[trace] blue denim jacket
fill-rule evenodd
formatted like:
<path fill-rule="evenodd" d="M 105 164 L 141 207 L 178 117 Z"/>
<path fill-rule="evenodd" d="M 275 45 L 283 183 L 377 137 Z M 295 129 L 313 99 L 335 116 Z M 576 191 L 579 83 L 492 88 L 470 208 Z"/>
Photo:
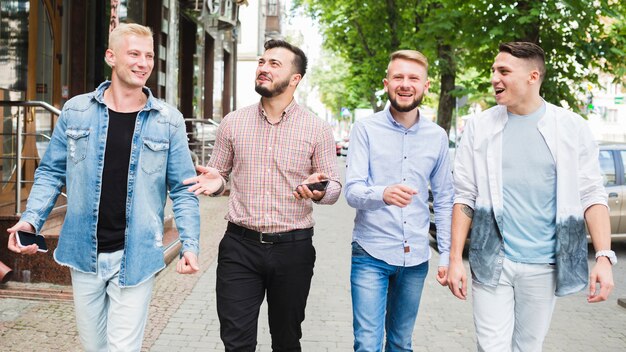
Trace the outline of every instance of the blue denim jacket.
<path fill-rule="evenodd" d="M 148 97 L 146 105 L 138 114 L 132 141 L 127 187 L 125 248 L 119 275 L 119 284 L 123 287 L 136 286 L 165 267 L 162 244 L 164 208 L 168 188 L 182 244 L 182 252 L 189 251 L 198 254 L 200 221 L 198 198 L 181 183 L 184 179 L 195 176 L 194 166 L 189 152 L 184 121 L 181 113 L 171 106 L 154 98 L 148 88 L 143 88 Z M 67 200 L 67 212 L 54 256 L 58 263 L 86 273 L 96 273 L 97 253 L 97 224 L 109 115 L 102 96 L 111 82 L 104 82 L 94 92 L 77 96 L 66 102 L 52 135 L 51 142 L 35 174 L 35 179 L 22 220 L 32 224 L 39 232 L 63 187 L 66 186 Z"/>

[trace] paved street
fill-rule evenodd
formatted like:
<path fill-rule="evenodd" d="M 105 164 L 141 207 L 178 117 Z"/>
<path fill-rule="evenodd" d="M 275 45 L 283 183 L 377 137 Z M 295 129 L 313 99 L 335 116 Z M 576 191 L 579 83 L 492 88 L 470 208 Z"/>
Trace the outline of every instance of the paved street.
<path fill-rule="evenodd" d="M 143 350 L 156 352 L 195 351 L 223 351 L 219 335 L 219 327 L 215 306 L 215 277 L 217 245 L 226 225 L 223 216 L 225 212 L 227 199 L 203 198 L 201 202 L 203 216 L 202 249 L 202 273 L 192 276 L 177 275 L 172 264 L 158 276 L 150 313 Z M 351 310 L 349 284 L 350 238 L 354 213 L 342 197 L 336 206 L 315 206 L 316 227 L 314 240 L 317 252 L 317 258 L 312 288 L 308 302 L 306 320 L 303 327 L 303 351 L 351 351 L 352 345 Z M 626 351 L 626 310 L 615 303 L 618 297 L 626 297 L 626 241 L 614 243 L 620 262 L 615 268 L 616 289 L 608 302 L 593 305 L 587 304 L 585 293 L 558 299 L 551 329 L 546 341 L 544 351 Z M 72 302 L 48 302 L 0 299 L 0 351 L 80 351 L 75 329 Z M 413 337 L 415 351 L 475 351 L 471 313 L 471 301 L 463 302 L 453 297 L 447 289 L 437 285 L 434 276 L 436 271 L 431 267 Z M 258 351 L 271 351 L 266 311 L 262 310 L 259 321 Z M 434 250 L 432 263 L 437 263 L 437 254 Z M 345 168 L 345 162 L 341 160 L 341 169 Z"/>

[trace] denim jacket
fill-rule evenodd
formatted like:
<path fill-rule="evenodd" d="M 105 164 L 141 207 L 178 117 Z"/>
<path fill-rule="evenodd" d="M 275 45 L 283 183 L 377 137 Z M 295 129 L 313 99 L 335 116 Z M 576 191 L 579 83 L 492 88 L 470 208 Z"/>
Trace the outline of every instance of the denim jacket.
<path fill-rule="evenodd" d="M 185 124 L 181 113 L 171 106 L 153 97 L 149 89 L 144 87 L 144 91 L 148 96 L 146 105 L 138 114 L 133 135 L 127 185 L 125 247 L 119 274 L 119 284 L 123 287 L 136 286 L 165 267 L 162 244 L 164 209 L 168 190 L 172 200 L 176 223 L 182 243 L 181 253 L 188 251 L 198 254 L 200 221 L 198 198 L 181 183 L 185 179 L 196 175 L 188 147 Z M 66 102 L 52 135 L 50 143 L 35 174 L 35 181 L 28 199 L 27 208 L 20 219 L 31 224 L 39 231 L 53 207 L 58 196 L 65 185 L 67 196 L 67 212 L 54 257 L 59 264 L 87 273 L 97 273 L 97 224 L 109 118 L 108 109 L 103 100 L 103 94 L 111 82 L 104 82 L 94 92 L 77 96 Z"/>
<path fill-rule="evenodd" d="M 607 205 L 607 196 L 604 188 L 598 160 L 598 148 L 585 121 L 579 115 L 546 102 L 546 114 L 538 121 L 538 128 L 555 160 L 556 170 L 556 203 L 557 208 L 556 229 L 556 265 L 557 275 L 556 296 L 562 296 L 580 291 L 587 285 L 588 276 L 586 228 L 584 218 L 584 211 L 593 204 Z M 502 176 L 502 135 L 508 118 L 506 106 L 496 106 L 469 120 L 466 125 L 460 147 L 456 154 L 454 171 L 455 203 L 466 204 L 474 209 L 470 241 L 469 257 L 473 278 L 484 285 L 497 286 L 502 269 L 504 254 L 502 235 L 503 213 Z"/>

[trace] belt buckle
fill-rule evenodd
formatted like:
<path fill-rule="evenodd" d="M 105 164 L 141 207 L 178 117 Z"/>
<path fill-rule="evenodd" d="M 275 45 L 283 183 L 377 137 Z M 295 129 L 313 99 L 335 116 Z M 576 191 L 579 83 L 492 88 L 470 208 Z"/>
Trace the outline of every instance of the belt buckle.
<path fill-rule="evenodd" d="M 274 242 L 269 241 L 265 241 L 263 240 L 263 236 L 264 234 L 268 234 L 269 233 L 259 232 L 259 240 L 261 244 L 274 244 Z"/>

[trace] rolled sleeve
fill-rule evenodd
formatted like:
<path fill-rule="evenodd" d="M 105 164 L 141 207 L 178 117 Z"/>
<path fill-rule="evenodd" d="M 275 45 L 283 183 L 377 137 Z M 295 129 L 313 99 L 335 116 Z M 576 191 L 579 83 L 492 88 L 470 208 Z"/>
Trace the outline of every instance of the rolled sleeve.
<path fill-rule="evenodd" d="M 599 149 L 597 144 L 593 139 L 591 132 L 583 120 L 582 125 L 579 131 L 579 165 L 580 171 L 579 176 L 580 194 L 581 204 L 584 212 L 591 206 L 596 204 L 600 204 L 608 207 L 608 199 L 603 182 L 602 175 L 599 163 Z"/>
<path fill-rule="evenodd" d="M 457 150 L 454 163 L 453 178 L 455 191 L 454 204 L 464 204 L 474 209 L 477 192 L 477 186 L 475 177 L 475 173 L 473 161 L 473 141 L 474 117 L 468 121 L 462 140 Z"/>

